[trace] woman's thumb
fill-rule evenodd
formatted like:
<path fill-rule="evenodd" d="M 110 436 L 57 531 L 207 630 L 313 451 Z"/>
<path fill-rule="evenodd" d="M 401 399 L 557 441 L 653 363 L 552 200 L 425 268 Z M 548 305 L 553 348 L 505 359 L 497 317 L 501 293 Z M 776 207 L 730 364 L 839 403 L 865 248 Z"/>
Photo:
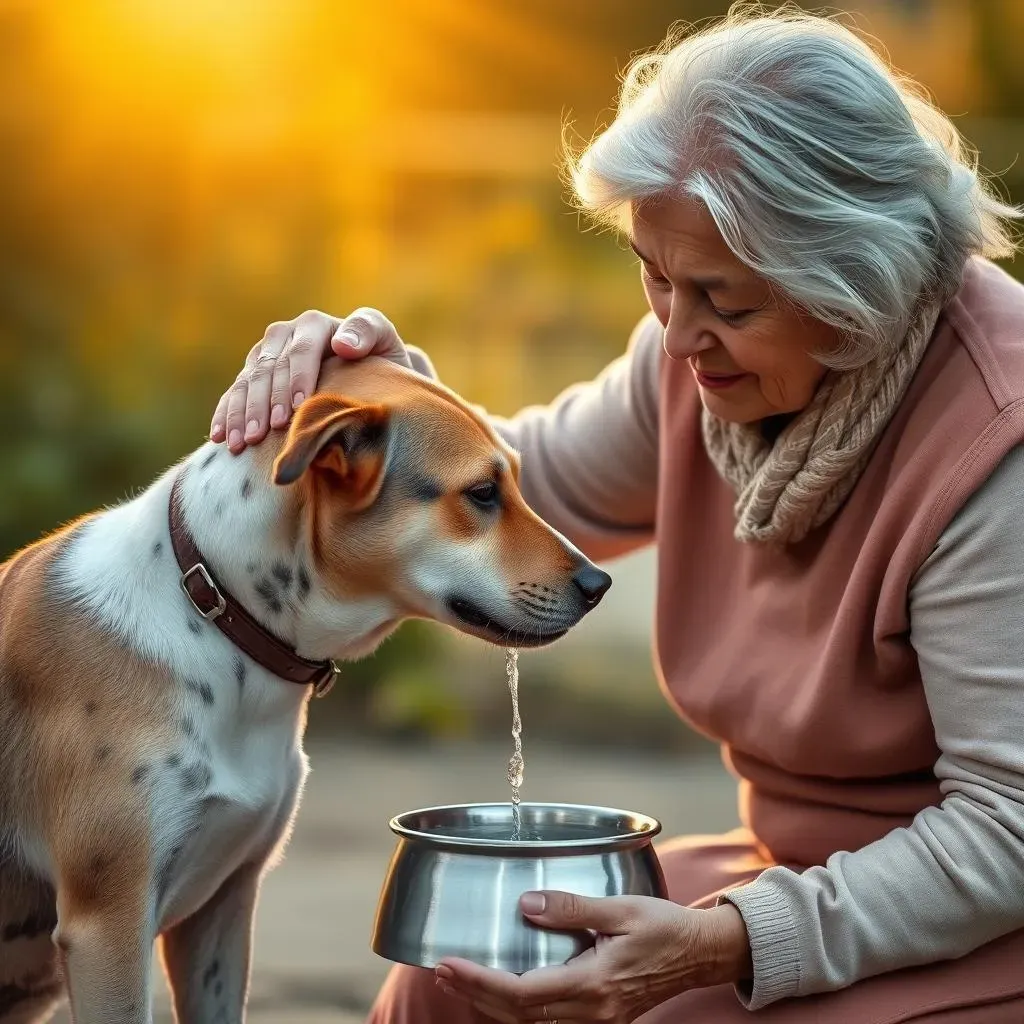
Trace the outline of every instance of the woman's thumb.
<path fill-rule="evenodd" d="M 620 897 L 593 898 L 565 892 L 548 890 L 525 892 L 520 899 L 520 909 L 533 923 L 547 927 L 567 929 L 590 929 L 605 934 L 618 934 L 624 932 L 630 915 L 630 900 Z"/>
<path fill-rule="evenodd" d="M 371 354 L 411 367 L 409 355 L 392 322 L 381 311 L 367 307 L 361 307 L 338 324 L 330 342 L 333 353 L 345 359 L 358 359 Z"/>

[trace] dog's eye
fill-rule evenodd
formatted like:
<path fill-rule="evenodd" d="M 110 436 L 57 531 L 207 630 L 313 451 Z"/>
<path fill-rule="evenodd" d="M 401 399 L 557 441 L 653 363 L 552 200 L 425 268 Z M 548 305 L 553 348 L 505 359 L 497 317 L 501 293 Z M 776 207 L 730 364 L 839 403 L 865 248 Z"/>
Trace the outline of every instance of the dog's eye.
<path fill-rule="evenodd" d="M 485 483 L 481 483 L 467 489 L 464 493 L 473 503 L 483 508 L 491 508 L 496 504 L 498 497 L 498 488 L 495 483 L 490 481 Z"/>

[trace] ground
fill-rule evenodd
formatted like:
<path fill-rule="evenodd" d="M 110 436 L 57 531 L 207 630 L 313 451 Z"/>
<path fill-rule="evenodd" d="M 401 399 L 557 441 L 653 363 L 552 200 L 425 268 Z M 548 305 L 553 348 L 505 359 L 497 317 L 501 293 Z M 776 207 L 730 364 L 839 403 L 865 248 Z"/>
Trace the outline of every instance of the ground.
<path fill-rule="evenodd" d="M 505 799 L 508 791 L 504 775 L 510 741 L 404 746 L 345 741 L 309 746 L 312 770 L 287 857 L 264 883 L 258 917 L 249 1022 L 255 1024 L 349 1024 L 361 1021 L 389 965 L 368 949 L 375 907 L 394 842 L 387 820 L 400 811 L 437 804 Z M 715 757 L 618 751 L 613 754 L 532 743 L 526 734 L 524 799 L 603 804 L 652 814 L 663 822 L 666 835 L 727 830 L 736 824 L 734 784 Z M 171 1018 L 161 977 L 154 1024 L 169 1024 Z M 54 1021 L 69 1024 L 64 1012 Z"/>

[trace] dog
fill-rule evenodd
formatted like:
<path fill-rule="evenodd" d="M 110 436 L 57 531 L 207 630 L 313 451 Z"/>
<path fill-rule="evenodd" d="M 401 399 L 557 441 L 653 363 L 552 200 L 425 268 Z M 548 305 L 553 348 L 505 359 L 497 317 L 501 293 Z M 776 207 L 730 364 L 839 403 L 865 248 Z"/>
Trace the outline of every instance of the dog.
<path fill-rule="evenodd" d="M 249 981 L 252 925 L 261 879 L 277 861 L 290 835 L 308 767 L 302 744 L 309 696 L 329 689 L 340 662 L 366 656 L 406 618 L 427 618 L 500 646 L 540 646 L 561 637 L 598 603 L 612 580 L 528 508 L 518 488 L 519 458 L 480 413 L 435 381 L 376 357 L 353 363 L 328 360 L 317 393 L 299 407 L 289 427 L 237 456 L 208 442 L 131 500 L 84 517 L 17 553 L 0 568 L 0 1023 L 45 1021 L 67 995 L 76 1024 L 146 1024 L 151 1020 L 152 950 L 157 941 L 179 1022 L 242 1022 Z"/>

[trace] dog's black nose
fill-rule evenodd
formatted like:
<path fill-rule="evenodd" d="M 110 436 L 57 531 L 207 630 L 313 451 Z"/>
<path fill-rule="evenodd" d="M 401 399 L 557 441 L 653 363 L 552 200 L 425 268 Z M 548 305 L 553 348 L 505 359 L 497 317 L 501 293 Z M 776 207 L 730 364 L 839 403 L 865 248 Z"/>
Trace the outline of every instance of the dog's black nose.
<path fill-rule="evenodd" d="M 611 585 L 612 579 L 609 574 L 592 565 L 588 564 L 580 568 L 573 577 L 573 581 L 584 597 L 588 605 L 594 606 L 599 602 Z"/>

